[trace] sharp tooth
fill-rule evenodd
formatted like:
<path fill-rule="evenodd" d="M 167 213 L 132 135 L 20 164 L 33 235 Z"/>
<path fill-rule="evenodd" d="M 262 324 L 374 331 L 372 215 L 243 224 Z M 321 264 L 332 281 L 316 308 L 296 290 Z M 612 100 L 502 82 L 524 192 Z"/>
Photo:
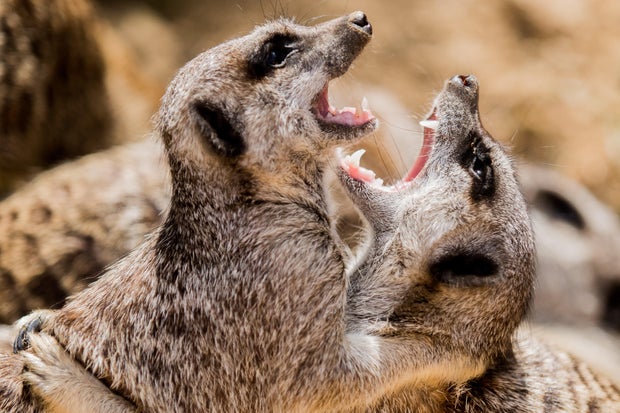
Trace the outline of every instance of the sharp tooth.
<path fill-rule="evenodd" d="M 364 149 L 361 149 L 346 157 L 348 158 L 347 159 L 347 160 L 351 165 L 359 167 L 361 158 L 365 151 Z"/>
<path fill-rule="evenodd" d="M 436 120 L 424 120 L 419 122 L 419 124 L 423 127 L 428 128 L 434 130 L 436 130 L 438 125 L 438 121 Z"/>
<path fill-rule="evenodd" d="M 365 97 L 363 97 L 361 103 L 361 107 L 362 111 L 366 112 L 370 110 L 367 98 Z"/>

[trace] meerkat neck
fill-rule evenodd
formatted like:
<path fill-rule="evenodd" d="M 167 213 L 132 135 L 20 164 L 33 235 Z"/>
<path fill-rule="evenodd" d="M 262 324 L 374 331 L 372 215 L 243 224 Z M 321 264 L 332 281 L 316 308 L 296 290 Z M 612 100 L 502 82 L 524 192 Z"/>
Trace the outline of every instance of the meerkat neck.
<path fill-rule="evenodd" d="M 252 164 L 244 164 L 240 161 L 231 159 L 223 160 L 214 159 L 210 164 L 198 164 L 190 159 L 180 159 L 178 154 L 169 154 L 172 179 L 172 196 L 169 217 L 176 213 L 185 214 L 189 211 L 195 215 L 197 210 L 207 214 L 245 205 L 249 202 L 274 202 L 279 204 L 288 202 L 313 203 L 322 208 L 326 208 L 326 198 L 323 186 L 323 177 L 326 165 L 314 156 L 304 151 L 297 151 L 293 154 L 289 154 L 285 160 L 276 160 L 268 171 L 264 169 L 260 171 L 254 170 Z"/>
<path fill-rule="evenodd" d="M 213 167 L 200 169 L 184 164 L 172 169 L 173 195 L 167 217 L 162 225 L 145 244 L 61 309 L 55 319 L 53 334 L 66 349 L 98 376 L 112 382 L 114 378 L 123 377 L 115 386 L 120 394 L 134 396 L 142 391 L 131 386 L 143 382 L 139 375 L 147 366 L 139 367 L 142 355 L 157 351 L 161 342 L 165 341 L 197 357 L 206 352 L 204 343 L 191 341 L 194 336 L 214 337 L 222 332 L 214 321 L 210 303 L 216 302 L 226 311 L 237 311 L 252 305 L 248 300 L 256 298 L 259 308 L 269 308 L 281 299 L 276 290 L 268 288 L 267 283 L 291 283 L 291 278 L 300 284 L 291 296 L 300 296 L 308 289 L 306 277 L 289 275 L 289 271 L 274 263 L 287 251 L 285 234 L 291 233 L 296 237 L 308 238 L 308 244 L 331 245 L 329 221 L 323 192 L 313 194 L 321 181 L 321 169 L 317 163 L 305 163 L 305 177 L 296 179 L 288 175 L 276 176 L 277 183 L 271 191 L 263 180 L 246 178 L 240 169 L 233 175 Z M 343 283 L 340 268 L 345 268 L 337 248 L 327 248 L 326 273 L 332 274 L 330 282 L 337 284 Z M 261 312 L 248 313 L 234 322 L 250 326 L 252 317 L 262 317 Z M 248 297 L 244 288 L 253 283 L 258 284 L 258 297 Z M 271 230 L 267 233 L 255 224 L 261 220 L 269 222 Z M 280 330 L 285 323 L 269 312 L 275 326 Z M 309 264 L 303 263 L 296 271 L 305 276 Z M 130 345 L 124 336 L 126 331 L 134 331 Z M 276 245 L 283 251 L 276 255 L 271 251 Z M 101 337 L 108 337 L 104 345 L 97 345 Z M 338 308 L 342 298 L 329 304 Z M 287 308 L 297 306 L 305 308 L 300 304 L 286 303 Z M 151 338 L 151 331 L 156 331 L 157 340 Z M 178 337 L 187 338 L 187 343 L 180 343 Z M 140 298 L 131 291 L 140 291 Z M 232 326 L 230 332 L 241 326 Z"/>

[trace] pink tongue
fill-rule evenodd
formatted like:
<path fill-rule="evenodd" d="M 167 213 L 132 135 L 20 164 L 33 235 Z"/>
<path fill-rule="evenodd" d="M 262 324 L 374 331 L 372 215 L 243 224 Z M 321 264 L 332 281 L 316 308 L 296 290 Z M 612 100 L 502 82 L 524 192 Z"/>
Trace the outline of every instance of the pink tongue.
<path fill-rule="evenodd" d="M 362 113 L 357 113 L 356 108 L 345 108 L 342 110 L 337 112 L 333 117 L 338 123 L 343 124 L 350 126 L 354 126 L 363 124 L 372 118 L 370 112 L 362 111 Z"/>
<path fill-rule="evenodd" d="M 354 107 L 345 107 L 339 110 L 330 105 L 328 95 L 328 85 L 326 85 L 321 92 L 317 105 L 317 109 L 320 115 L 324 120 L 343 125 L 350 126 L 357 126 L 362 125 L 375 117 L 370 110 L 364 109 L 359 111 Z"/>

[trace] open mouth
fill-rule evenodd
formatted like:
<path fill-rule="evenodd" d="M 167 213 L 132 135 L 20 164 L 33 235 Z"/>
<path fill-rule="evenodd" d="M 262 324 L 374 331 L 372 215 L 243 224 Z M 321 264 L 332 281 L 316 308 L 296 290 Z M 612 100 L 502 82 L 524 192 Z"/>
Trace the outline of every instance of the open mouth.
<path fill-rule="evenodd" d="M 377 178 L 375 172 L 369 169 L 360 166 L 360 159 L 365 152 L 362 148 L 350 155 L 345 155 L 339 151 L 340 165 L 344 172 L 353 179 L 360 182 L 368 184 L 385 191 L 400 191 L 411 185 L 411 184 L 424 168 L 432 150 L 435 140 L 435 134 L 438 124 L 436 109 L 433 109 L 430 115 L 419 124 L 423 127 L 423 143 L 417 158 L 414 163 L 404 177 L 391 185 L 384 185 L 383 179 Z"/>
<path fill-rule="evenodd" d="M 337 109 L 330 104 L 328 94 L 328 82 L 324 87 L 317 97 L 313 109 L 315 115 L 320 124 L 327 126 L 345 127 L 354 128 L 367 126 L 376 119 L 368 107 L 367 100 L 364 98 L 361 103 L 361 108 L 353 107 L 345 107 L 341 109 Z"/>

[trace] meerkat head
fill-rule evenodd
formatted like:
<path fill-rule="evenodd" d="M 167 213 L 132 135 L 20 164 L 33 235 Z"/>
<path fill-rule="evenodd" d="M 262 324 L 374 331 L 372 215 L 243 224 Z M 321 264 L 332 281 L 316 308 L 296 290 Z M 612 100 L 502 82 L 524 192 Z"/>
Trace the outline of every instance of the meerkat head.
<path fill-rule="evenodd" d="M 234 162 L 236 168 L 258 168 L 279 171 L 290 163 L 290 159 L 306 159 L 305 152 L 317 153 L 369 133 L 376 128 L 378 122 L 368 109 L 346 108 L 339 110 L 331 106 L 328 100 L 328 85 L 331 80 L 344 74 L 372 37 L 372 28 L 362 11 L 311 27 L 301 26 L 283 18 L 258 27 L 248 35 L 222 44 L 201 54 L 181 69 L 164 96 L 158 119 L 158 127 L 169 154 L 177 159 L 189 159 L 199 163 L 215 158 L 228 163 Z"/>
<path fill-rule="evenodd" d="M 534 277 L 534 244 L 525 202 L 520 192 L 511 162 L 501 145 L 481 126 L 478 110 L 478 80 L 472 76 L 455 76 L 446 83 L 427 119 L 421 122 L 424 130 L 424 142 L 419 156 L 407 175 L 391 186 L 387 186 L 370 171 L 359 166 L 360 153 L 341 157 L 340 178 L 349 194 L 365 216 L 374 231 L 375 245 L 366 262 L 351 278 L 349 317 L 358 328 L 370 328 L 381 334 L 393 336 L 406 335 L 432 344 L 433 359 L 461 357 L 486 366 L 500 353 L 509 350 L 512 334 L 528 309 Z"/>

